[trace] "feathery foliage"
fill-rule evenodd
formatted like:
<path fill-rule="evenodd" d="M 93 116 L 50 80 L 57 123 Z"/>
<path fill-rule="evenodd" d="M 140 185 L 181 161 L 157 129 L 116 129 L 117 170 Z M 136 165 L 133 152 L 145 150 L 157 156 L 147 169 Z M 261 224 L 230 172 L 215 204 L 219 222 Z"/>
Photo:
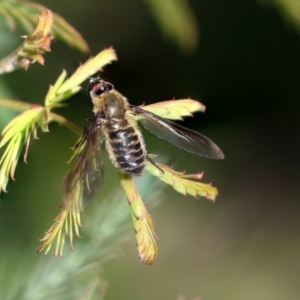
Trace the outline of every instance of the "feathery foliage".
<path fill-rule="evenodd" d="M 79 134 L 83 133 L 80 128 L 70 120 L 52 111 L 66 104 L 62 103 L 80 90 L 82 82 L 99 71 L 106 65 L 118 59 L 112 48 L 107 48 L 78 67 L 78 68 L 68 79 L 66 71 L 63 71 L 54 84 L 49 89 L 46 95 L 43 106 L 5 98 L 0 98 L 0 106 L 21 110 L 21 113 L 9 122 L 1 134 L 0 148 L 6 147 L 0 162 L 0 191 L 6 192 L 9 177 L 13 179 L 22 149 L 25 147 L 25 160 L 29 148 L 31 136 L 37 137 L 37 130 L 48 131 L 49 124 L 54 121 L 65 126 Z M 63 202 L 60 211 L 53 224 L 41 240 L 42 244 L 37 252 L 45 251 L 45 255 L 55 243 L 55 256 L 62 256 L 66 236 L 69 240 L 71 249 L 73 249 L 73 243 L 74 235 L 79 237 L 79 228 L 81 224 L 80 216 L 83 206 L 83 190 L 80 180 L 74 182 L 74 190 L 68 203 Z M 141 261 L 147 264 L 152 264 L 157 256 L 158 250 L 152 219 L 143 202 L 132 177 L 119 172 L 120 184 L 126 194 L 130 209 L 134 228 L 136 232 L 136 239 L 138 251 Z M 54 29 L 54 17 L 62 24 L 60 17 L 53 14 L 50 10 L 46 10 L 39 17 L 37 26 L 30 35 L 26 36 L 26 40 L 19 50 L 13 53 L 13 61 L 6 58 L 0 62 L 0 70 L 12 71 L 19 67 L 26 68 L 32 63 L 36 61 L 43 65 L 44 59 L 42 55 L 45 51 L 49 51 L 52 38 L 51 34 Z M 165 165 L 148 163 L 146 168 L 150 173 L 171 186 L 180 193 L 189 194 L 195 197 L 202 196 L 214 201 L 218 190 L 210 185 L 196 181 L 202 178 L 202 174 L 189 175 L 175 170 Z M 142 108 L 167 119 L 180 120 L 187 116 L 191 116 L 195 112 L 205 110 L 205 106 L 199 102 L 191 99 L 183 99 L 160 102 Z M 16 9 L 20 16 L 27 16 L 28 9 L 37 9 L 42 7 L 27 1 L 2 1 L 0 7 L 0 14 L 6 15 L 12 26 L 13 19 L 8 18 L 8 10 L 16 17 L 15 9 L 7 9 L 13 2 L 16 8 L 21 3 L 25 4 L 24 9 Z M 73 157 L 79 156 L 85 142 L 84 139 L 79 147 L 75 147 Z M 21 23 L 29 29 L 30 23 L 23 21 L 27 18 L 19 18 Z M 65 27 L 61 36 L 71 35 Z M 139 117 L 131 115 L 130 117 L 138 121 Z"/>

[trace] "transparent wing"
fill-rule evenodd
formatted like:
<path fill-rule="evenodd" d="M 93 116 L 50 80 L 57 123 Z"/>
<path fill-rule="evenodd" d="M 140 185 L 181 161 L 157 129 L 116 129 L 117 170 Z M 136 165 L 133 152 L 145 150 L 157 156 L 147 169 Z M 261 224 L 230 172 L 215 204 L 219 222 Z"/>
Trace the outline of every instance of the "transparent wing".
<path fill-rule="evenodd" d="M 175 123 L 162 118 L 137 106 L 130 105 L 130 110 L 133 114 L 142 116 L 142 118 L 139 118 L 139 122 L 148 130 L 159 137 L 168 141 L 180 148 L 192 153 L 206 157 L 216 159 L 223 159 L 224 155 L 222 151 L 215 143 L 205 136 L 195 131 L 186 128 Z"/>
<path fill-rule="evenodd" d="M 102 129 L 103 125 L 100 117 L 96 116 L 89 130 L 86 134 L 84 148 L 79 156 L 75 165 L 65 178 L 63 184 L 63 204 L 65 208 L 74 213 L 80 212 L 95 196 L 98 192 L 103 182 L 103 164 L 101 158 L 101 151 L 103 139 L 103 131 Z"/>

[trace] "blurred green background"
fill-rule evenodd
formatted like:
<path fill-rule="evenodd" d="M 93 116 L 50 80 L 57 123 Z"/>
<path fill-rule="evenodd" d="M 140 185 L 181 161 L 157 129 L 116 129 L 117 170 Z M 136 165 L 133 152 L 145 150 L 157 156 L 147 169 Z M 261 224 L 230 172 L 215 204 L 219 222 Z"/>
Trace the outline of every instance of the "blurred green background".
<path fill-rule="evenodd" d="M 123 245 L 121 255 L 105 264 L 99 272 L 108 285 L 105 299 L 144 299 L 176 299 L 183 294 L 186 300 L 198 296 L 203 300 L 264 299 L 299 299 L 300 257 L 299 179 L 300 38 L 296 23 L 282 6 L 263 5 L 272 1 L 237 0 L 221 1 L 189 1 L 195 18 L 191 24 L 197 26 L 196 36 L 200 39 L 180 46 L 164 33 L 145 1 L 94 1 L 40 1 L 40 3 L 65 17 L 84 37 L 90 45 L 92 55 L 106 47 L 114 46 L 120 60 L 105 69 L 104 78 L 111 81 L 133 104 L 149 103 L 176 98 L 191 98 L 199 100 L 207 106 L 207 112 L 186 120 L 185 125 L 207 135 L 221 147 L 226 157 L 224 161 L 214 161 L 186 153 L 144 131 L 149 152 L 161 154 L 177 169 L 192 172 L 205 171 L 204 181 L 218 187 L 220 194 L 215 204 L 203 199 L 182 196 L 169 187 L 165 189 L 159 206 L 150 210 L 159 240 L 159 257 L 152 267 L 143 266 L 137 257 L 133 229 L 129 229 L 130 237 Z M 59 183 L 70 167 L 65 164 L 71 153 L 69 149 L 77 137 L 65 128 L 52 124 L 49 133 L 39 133 L 39 140 L 32 142 L 28 158 L 29 166 L 22 162 L 17 167 L 16 180 L 8 185 L 9 193 L 2 195 L 0 206 L 0 225 L 1 253 L 16 251 L 17 261 L 24 261 L 22 249 L 29 248 L 25 252 L 34 252 L 43 233 L 51 224 L 61 200 L 61 189 Z M 64 68 L 71 74 L 88 57 L 58 41 L 53 43 L 51 53 L 46 55 L 46 66 L 32 65 L 28 71 L 18 71 L 0 77 L 0 95 L 30 102 L 42 103 L 48 88 Z M 87 118 L 91 118 L 90 100 L 84 91 L 69 101 L 69 106 L 59 111 L 83 127 Z M 1 20 L 0 25 L 1 42 L 0 53 L 2 58 L 20 44 L 21 28 L 12 34 Z M 102 201 L 116 185 L 116 172 L 108 161 L 104 188 L 96 201 Z M 1 129 L 14 114 L 1 108 Z M 33 261 L 48 259 L 53 265 L 60 264 L 50 254 L 46 258 L 42 255 L 33 256 Z M 75 241 L 75 253 L 79 243 L 86 243 L 83 233 L 82 238 Z M 6 267 L 9 280 L 15 279 L 10 267 Z M 93 208 L 87 208 L 83 216 L 88 219 Z M 65 256 L 72 256 L 69 250 L 65 249 Z M 152 192 L 148 191 L 144 198 L 151 197 Z M 94 219 L 95 224 L 100 226 L 101 220 Z M 172 13 L 165 10 L 165 19 Z M 285 2 L 295 4 L 297 0 Z M 119 200 L 126 202 L 124 196 Z"/>

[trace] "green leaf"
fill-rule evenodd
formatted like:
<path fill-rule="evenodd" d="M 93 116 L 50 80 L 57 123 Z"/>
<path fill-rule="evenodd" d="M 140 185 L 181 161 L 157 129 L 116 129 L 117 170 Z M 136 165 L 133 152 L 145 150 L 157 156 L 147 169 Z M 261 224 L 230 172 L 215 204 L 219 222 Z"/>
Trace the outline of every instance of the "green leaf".
<path fill-rule="evenodd" d="M 199 36 L 197 22 L 195 14 L 193 12 L 188 0 L 162 0 L 144 0 L 149 7 L 158 25 L 163 33 L 169 38 L 176 42 L 181 49 L 185 51 L 192 51 L 196 49 L 198 42 Z"/>

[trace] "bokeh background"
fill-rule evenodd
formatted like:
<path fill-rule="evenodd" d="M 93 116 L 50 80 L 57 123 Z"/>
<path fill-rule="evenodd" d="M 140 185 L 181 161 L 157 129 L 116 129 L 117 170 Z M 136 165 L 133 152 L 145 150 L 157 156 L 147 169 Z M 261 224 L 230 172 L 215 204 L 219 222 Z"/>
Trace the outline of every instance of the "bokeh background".
<path fill-rule="evenodd" d="M 47 1 L 39 2 L 65 17 L 84 37 L 91 47 L 91 53 L 95 54 L 105 47 L 112 46 L 116 49 L 119 61 L 106 68 L 103 76 L 136 105 L 171 99 L 191 98 L 199 100 L 206 105 L 208 111 L 186 120 L 185 125 L 207 135 L 221 147 L 227 158 L 223 161 L 214 161 L 186 153 L 144 131 L 149 152 L 158 154 L 177 169 L 192 172 L 204 171 L 204 180 L 218 187 L 220 194 L 215 203 L 178 194 L 171 187 L 164 188 L 163 183 L 158 184 L 154 189 L 163 189 L 158 206 L 149 208 L 154 221 L 160 250 L 158 260 L 150 267 L 140 263 L 137 255 L 133 230 L 129 227 L 126 236 L 115 235 L 115 239 L 124 241 L 116 246 L 119 254 L 99 268 L 99 273 L 108 286 L 104 300 L 119 299 L 177 299 L 183 295 L 185 300 L 197 297 L 203 300 L 300 299 L 300 220 L 299 185 L 300 117 L 299 113 L 300 85 L 300 36 L 299 32 L 300 6 L 298 0 L 282 1 L 258 1 L 252 0 L 206 1 L 202 0 L 186 2 L 189 6 L 188 23 L 178 24 L 178 35 L 172 36 L 160 23 L 150 1 L 91 1 Z M 34 269 L 36 261 L 46 260 L 56 269 L 65 258 L 59 259 L 34 253 L 43 232 L 50 226 L 61 200 L 61 187 L 59 183 L 70 167 L 64 163 L 71 154 L 70 147 L 77 138 L 71 131 L 53 124 L 49 133 L 39 133 L 39 140 L 32 142 L 28 158 L 29 164 L 20 163 L 16 173 L 16 181 L 8 184 L 9 193 L 1 196 L 0 210 L 1 270 L 6 270 L 0 285 L 15 281 L 17 276 L 12 269 L 16 269 L 29 257 Z M 46 66 L 32 65 L 28 71 L 20 71 L 0 76 L 0 95 L 30 102 L 42 103 L 49 86 L 58 76 L 63 68 L 71 73 L 89 57 L 57 41 L 52 46 L 52 52 L 46 55 Z M 91 118 L 90 100 L 84 91 L 69 101 L 69 106 L 59 111 L 84 128 L 86 118 Z M 11 33 L 5 23 L 0 21 L 0 54 L 2 58 L 20 44 L 19 36 L 25 33 L 20 28 Z M 116 172 L 107 161 L 105 185 L 96 202 L 100 202 L 118 188 Z M 86 242 L 84 235 L 75 241 L 75 253 L 65 249 L 65 256 L 75 255 L 77 246 Z M 2 109 L 1 129 L 14 114 Z M 167 4 L 162 19 L 167 21 L 173 13 Z M 90 221 L 93 205 L 84 212 L 84 218 Z M 150 198 L 155 191 L 145 189 L 144 198 Z M 101 220 L 93 219 L 94 226 L 101 226 Z M 109 210 L 101 213 L 110 219 Z M 16 299 L 23 299 L 22 289 Z M 124 195 L 118 200 L 126 203 Z M 21 279 L 30 285 L 25 276 Z"/>

